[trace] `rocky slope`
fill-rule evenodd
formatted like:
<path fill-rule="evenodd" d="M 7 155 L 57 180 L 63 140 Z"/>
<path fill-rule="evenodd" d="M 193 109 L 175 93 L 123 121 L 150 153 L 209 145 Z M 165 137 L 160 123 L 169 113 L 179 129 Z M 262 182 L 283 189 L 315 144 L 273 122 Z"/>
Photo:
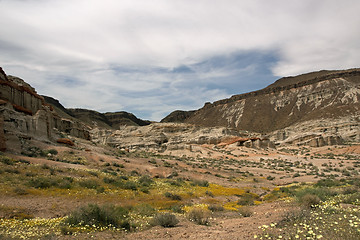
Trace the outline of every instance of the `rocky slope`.
<path fill-rule="evenodd" d="M 337 131 L 333 133 L 333 137 L 347 138 L 346 140 L 358 139 L 359 133 L 359 126 L 360 92 L 360 68 L 340 71 L 323 71 L 306 74 L 295 77 L 289 77 L 280 79 L 273 84 L 261 90 L 244 94 L 232 96 L 231 98 L 212 103 L 208 103 L 202 108 L 188 115 L 171 121 L 178 121 L 210 127 L 215 126 L 225 126 L 240 130 L 246 130 L 270 134 L 274 140 L 284 141 L 283 137 L 279 138 L 275 137 L 281 129 L 290 128 L 293 126 L 293 130 L 299 133 L 296 129 L 297 124 L 308 122 L 313 124 L 302 130 L 309 134 L 315 130 L 317 136 L 324 134 L 318 129 L 322 127 L 325 129 L 336 123 L 338 126 Z M 349 124 L 353 126 L 355 133 L 350 137 L 341 129 L 345 129 Z M 346 126 L 342 126 L 343 119 L 348 119 Z M 175 114 L 171 114 L 163 120 L 165 121 Z"/>

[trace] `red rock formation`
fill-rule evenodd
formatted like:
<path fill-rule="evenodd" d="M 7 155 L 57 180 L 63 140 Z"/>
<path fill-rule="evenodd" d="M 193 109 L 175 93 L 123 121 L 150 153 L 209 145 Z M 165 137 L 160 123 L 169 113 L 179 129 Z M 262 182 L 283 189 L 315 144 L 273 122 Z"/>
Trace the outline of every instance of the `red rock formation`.
<path fill-rule="evenodd" d="M 57 143 L 65 144 L 70 146 L 74 146 L 75 145 L 74 142 L 67 138 L 59 138 L 61 139 L 57 139 Z"/>

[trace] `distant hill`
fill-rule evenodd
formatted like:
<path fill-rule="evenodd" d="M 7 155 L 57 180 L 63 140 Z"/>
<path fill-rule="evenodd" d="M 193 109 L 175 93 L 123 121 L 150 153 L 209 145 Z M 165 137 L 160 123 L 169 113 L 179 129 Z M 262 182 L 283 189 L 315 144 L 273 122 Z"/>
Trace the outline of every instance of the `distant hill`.
<path fill-rule="evenodd" d="M 348 70 L 326 71 L 315 72 L 299 75 L 300 76 L 282 78 L 265 88 L 257 91 L 233 96 L 231 98 L 217 101 L 213 103 L 208 103 L 202 108 L 198 110 L 189 112 L 183 112 L 175 111 L 161 121 L 181 122 L 190 123 L 208 127 L 215 126 L 221 126 L 234 128 L 238 130 L 245 130 L 265 133 L 284 128 L 294 124 L 317 119 L 331 119 L 355 115 L 359 113 L 360 105 L 360 69 L 350 69 Z"/>
<path fill-rule="evenodd" d="M 130 113 L 124 111 L 111 113 L 112 112 L 104 113 L 100 113 L 96 111 L 92 110 L 76 108 L 75 109 L 71 108 L 66 108 L 57 100 L 51 97 L 43 96 L 46 103 L 51 105 L 60 116 L 66 118 L 70 118 L 68 119 L 74 118 L 83 122 L 91 126 L 96 126 L 104 128 L 113 129 L 117 129 L 121 126 L 125 125 L 130 126 L 142 126 L 147 125 L 151 123 L 150 121 L 142 120 L 138 118 L 134 115 Z"/>

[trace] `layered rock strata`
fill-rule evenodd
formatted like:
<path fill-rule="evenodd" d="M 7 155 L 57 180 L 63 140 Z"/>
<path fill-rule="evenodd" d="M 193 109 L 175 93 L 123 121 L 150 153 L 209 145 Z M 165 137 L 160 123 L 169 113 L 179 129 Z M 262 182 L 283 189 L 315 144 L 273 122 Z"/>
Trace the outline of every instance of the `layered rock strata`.
<path fill-rule="evenodd" d="M 229 139 L 233 143 L 237 142 L 235 139 L 239 140 L 239 146 L 243 146 L 261 148 L 272 147 L 275 145 L 270 143 L 270 140 L 258 138 L 247 138 L 250 134 L 246 132 L 241 132 L 223 127 L 216 127 L 206 128 L 188 124 L 176 123 L 152 123 L 151 125 L 143 126 L 124 126 L 117 130 L 116 131 L 96 128 L 91 131 L 91 137 L 93 142 L 121 149 L 140 150 L 156 150 L 160 151 L 169 150 L 190 149 L 192 145 L 196 144 L 198 145 L 207 144 L 223 146 L 229 143 Z M 240 144 L 240 139 L 244 139 L 245 144 Z M 250 144 L 246 142 L 249 140 Z"/>
<path fill-rule="evenodd" d="M 63 134 L 68 134 L 78 138 L 90 139 L 89 129 L 82 122 L 62 118 L 48 105 L 44 103 L 44 98 L 36 93 L 35 89 L 23 81 L 22 79 L 6 75 L 2 69 L 0 71 L 0 116 L 3 121 L 2 127 L 3 129 L 5 141 L 11 150 L 19 150 L 24 139 L 29 139 L 34 138 L 42 140 L 54 140 Z M 1 141 L 1 128 L 0 130 L 0 143 Z"/>

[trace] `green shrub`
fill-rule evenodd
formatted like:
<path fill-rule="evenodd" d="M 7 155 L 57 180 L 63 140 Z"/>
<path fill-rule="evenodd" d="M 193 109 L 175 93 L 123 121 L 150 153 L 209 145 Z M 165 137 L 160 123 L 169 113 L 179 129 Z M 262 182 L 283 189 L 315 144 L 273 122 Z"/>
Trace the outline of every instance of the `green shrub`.
<path fill-rule="evenodd" d="M 176 217 L 176 216 L 170 213 L 161 213 L 163 214 L 158 214 L 153 218 L 151 223 L 155 226 L 158 225 L 164 227 L 172 227 L 176 226 L 179 222 L 179 221 Z"/>
<path fill-rule="evenodd" d="M 84 225 L 109 226 L 110 224 L 113 226 L 123 228 L 129 230 L 130 228 L 130 224 L 128 218 L 128 210 L 122 207 L 116 207 L 113 205 L 106 205 L 100 206 L 96 204 L 90 204 L 80 208 L 72 212 L 68 218 L 66 219 L 66 223 L 73 225 Z"/>

